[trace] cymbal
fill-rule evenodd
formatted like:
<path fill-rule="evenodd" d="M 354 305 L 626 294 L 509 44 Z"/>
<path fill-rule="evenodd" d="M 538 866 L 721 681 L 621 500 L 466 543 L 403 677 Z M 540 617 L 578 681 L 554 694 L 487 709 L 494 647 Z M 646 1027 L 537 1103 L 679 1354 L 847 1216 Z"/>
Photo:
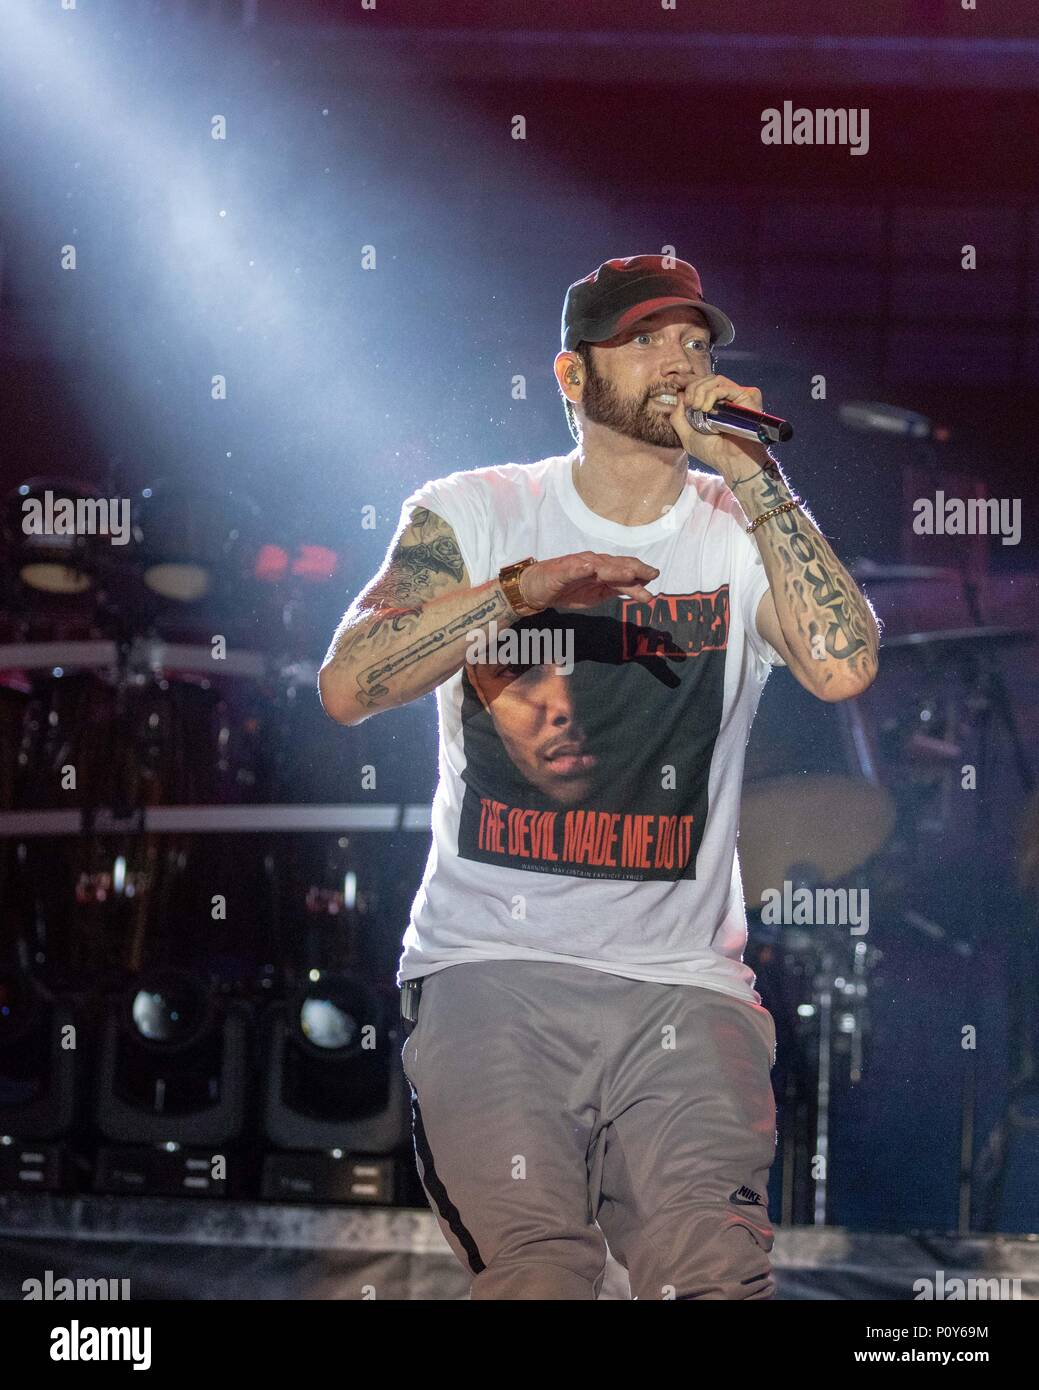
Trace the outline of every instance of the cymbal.
<path fill-rule="evenodd" d="M 966 648 L 985 645 L 1008 645 L 1035 640 L 1037 634 L 1027 629 L 1007 627 L 987 626 L 902 634 L 882 640 L 881 651 L 913 650 L 947 648 Z"/>
<path fill-rule="evenodd" d="M 957 581 L 960 577 L 956 570 L 947 568 L 918 565 L 894 564 L 881 564 L 864 557 L 857 560 L 849 567 L 849 571 L 856 580 L 865 580 L 873 582 L 906 581 L 925 581 L 946 580 Z"/>
<path fill-rule="evenodd" d="M 745 785 L 741 809 L 739 853 L 746 903 L 753 910 L 760 906 L 765 890 L 782 890 L 784 882 L 800 876 L 803 866 L 810 866 L 821 884 L 836 884 L 873 857 L 885 844 L 895 824 L 894 800 L 886 789 L 861 778 L 835 775 L 803 777 L 787 776 Z"/>
<path fill-rule="evenodd" d="M 200 673 L 210 677 L 239 676 L 258 678 L 266 675 L 271 664 L 263 652 L 229 648 L 221 659 L 215 660 L 212 647 L 207 645 L 170 643 L 157 639 L 138 638 L 133 643 L 125 661 L 126 669 L 134 674 L 161 673 L 172 676 L 185 673 Z M 116 641 L 105 639 L 7 643 L 0 644 L 0 670 L 74 670 L 115 671 L 120 668 L 120 649 Z"/>

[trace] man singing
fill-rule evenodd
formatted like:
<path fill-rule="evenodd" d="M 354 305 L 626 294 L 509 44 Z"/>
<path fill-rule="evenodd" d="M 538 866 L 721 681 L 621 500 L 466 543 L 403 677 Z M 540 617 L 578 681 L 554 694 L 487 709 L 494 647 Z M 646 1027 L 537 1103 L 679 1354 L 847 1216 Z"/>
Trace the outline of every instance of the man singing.
<path fill-rule="evenodd" d="M 744 748 L 769 667 L 782 663 L 818 699 L 837 702 L 861 694 L 877 673 L 878 628 L 870 607 L 763 445 L 691 428 L 685 412 L 725 401 L 762 410 L 761 392 L 717 374 L 711 350 L 734 340 L 730 319 L 705 299 L 696 269 L 670 257 L 612 259 L 568 289 L 554 370 L 577 446 L 567 455 L 451 473 L 410 495 L 381 570 L 347 610 L 319 674 L 327 713 L 347 726 L 437 689 L 440 747 L 432 845 L 403 945 L 398 981 L 410 1030 L 401 1055 L 412 1089 L 415 1149 L 423 1186 L 449 1245 L 472 1274 L 473 1299 L 595 1299 L 609 1250 L 627 1269 L 634 1299 L 764 1299 L 774 1295 L 766 1185 L 775 1147 L 774 1024 L 742 959 L 748 931 L 736 847 Z M 526 627 L 573 642 L 570 671 L 516 656 Z"/>

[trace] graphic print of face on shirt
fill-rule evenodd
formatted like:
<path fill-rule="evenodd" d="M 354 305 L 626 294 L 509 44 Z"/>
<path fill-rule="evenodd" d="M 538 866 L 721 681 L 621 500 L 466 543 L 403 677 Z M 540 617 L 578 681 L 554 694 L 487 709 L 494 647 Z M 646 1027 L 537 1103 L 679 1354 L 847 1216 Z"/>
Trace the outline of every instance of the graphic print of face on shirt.
<path fill-rule="evenodd" d="M 552 636 L 572 637 L 573 664 L 571 670 L 534 662 L 466 663 L 462 677 L 463 796 L 457 837 L 458 856 L 537 872 L 635 880 L 693 878 L 707 819 L 710 770 L 721 719 L 729 620 L 728 587 L 660 595 L 651 604 L 618 598 L 586 612 L 561 615 L 547 609 L 536 621 Z M 557 654 L 554 641 L 538 655 Z"/>
<path fill-rule="evenodd" d="M 468 677 L 492 720 L 500 742 L 520 777 L 553 804 L 567 807 L 583 800 L 590 794 L 601 759 L 591 750 L 579 712 L 571 675 L 553 665 L 511 666 L 484 664 L 468 667 Z"/>

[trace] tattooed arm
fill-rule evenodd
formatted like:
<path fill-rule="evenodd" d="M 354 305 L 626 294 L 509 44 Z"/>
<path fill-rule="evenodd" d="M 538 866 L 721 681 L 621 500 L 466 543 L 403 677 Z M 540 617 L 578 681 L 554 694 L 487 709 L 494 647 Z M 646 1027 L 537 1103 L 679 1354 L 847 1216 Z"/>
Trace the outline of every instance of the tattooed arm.
<path fill-rule="evenodd" d="M 338 722 L 351 726 L 376 713 L 417 699 L 453 675 L 464 664 L 469 633 L 495 620 L 500 630 L 516 620 L 497 579 L 472 588 L 452 527 L 426 508 L 414 508 L 398 530 L 380 570 L 350 606 L 335 633 L 319 675 L 320 698 L 327 713 Z"/>
<path fill-rule="evenodd" d="M 872 683 L 878 668 L 879 629 L 873 610 L 805 509 L 793 509 L 763 522 L 750 538 L 757 543 L 770 586 L 760 602 L 756 617 L 759 632 L 780 654 L 800 684 L 824 701 L 833 702 L 857 696 Z M 784 477 L 759 442 L 723 435 L 704 435 L 691 428 L 685 413 L 690 408 L 708 412 L 723 399 L 761 412 L 763 407 L 761 391 L 712 372 L 695 379 L 677 393 L 677 402 L 671 422 L 687 454 L 717 470 L 741 504 L 750 522 L 792 497 Z"/>
<path fill-rule="evenodd" d="M 860 695 L 874 680 L 878 667 L 879 628 L 873 610 L 804 507 L 786 511 L 759 525 L 751 538 L 757 543 L 770 584 L 759 605 L 757 615 L 758 631 L 781 655 L 800 684 L 824 701 L 834 702 Z M 778 466 L 772 464 L 762 448 L 759 460 L 748 459 L 726 480 L 751 521 L 793 496 Z M 769 464 L 769 472 L 759 471 L 762 464 Z"/>

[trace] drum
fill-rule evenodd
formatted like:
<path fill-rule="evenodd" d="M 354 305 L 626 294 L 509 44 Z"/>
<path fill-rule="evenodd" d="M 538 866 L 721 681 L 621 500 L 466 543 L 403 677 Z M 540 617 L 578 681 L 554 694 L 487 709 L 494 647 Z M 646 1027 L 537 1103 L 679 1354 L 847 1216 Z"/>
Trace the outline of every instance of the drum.
<path fill-rule="evenodd" d="M 0 681 L 17 720 L 17 734 L 9 728 L 4 743 L 5 810 L 112 809 L 123 816 L 146 806 L 252 801 L 260 794 L 260 730 L 262 695 L 257 680 L 266 667 L 258 653 L 229 651 L 223 662 L 215 662 L 210 647 L 175 647 L 159 642 L 139 642 L 124 656 L 112 641 L 14 643 L 0 646 Z"/>
<path fill-rule="evenodd" d="M 11 589 L 20 588 L 23 603 L 38 596 L 66 598 L 82 595 L 96 586 L 99 567 L 110 538 L 106 533 L 113 519 L 109 516 L 110 504 L 89 484 L 58 478 L 34 478 L 18 486 L 6 499 L 2 524 L 6 571 Z"/>
<path fill-rule="evenodd" d="M 61 986 L 82 989 L 94 981 L 111 988 L 146 964 L 177 963 L 185 952 L 240 985 L 258 975 L 270 957 L 269 849 L 261 835 L 143 834 L 143 817 L 151 808 L 251 803 L 264 794 L 261 716 L 265 662 L 257 653 L 230 651 L 219 675 L 210 648 L 138 642 L 125 651 L 106 641 L 7 644 L 0 647 L 0 697 L 8 714 L 0 740 L 4 843 L 2 888 L 7 906 L 0 957 L 28 956 L 33 968 Z"/>
<path fill-rule="evenodd" d="M 173 604 L 194 604 L 229 585 L 236 586 L 253 567 L 259 545 L 260 513 L 254 501 L 244 495 L 213 491 L 197 486 L 160 481 L 144 489 L 135 506 L 135 540 L 143 584 L 155 597 Z"/>

